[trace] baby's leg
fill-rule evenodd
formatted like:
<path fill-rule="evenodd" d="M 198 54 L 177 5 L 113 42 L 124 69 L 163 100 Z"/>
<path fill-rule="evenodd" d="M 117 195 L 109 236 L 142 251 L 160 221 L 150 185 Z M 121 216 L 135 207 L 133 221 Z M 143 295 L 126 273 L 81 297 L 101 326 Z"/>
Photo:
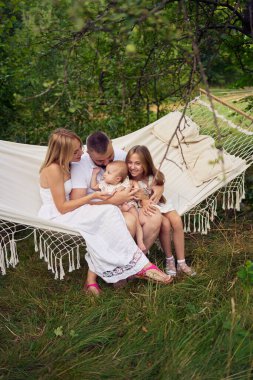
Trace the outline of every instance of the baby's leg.
<path fill-rule="evenodd" d="M 130 210 L 131 206 L 126 202 L 124 203 L 123 204 L 118 206 L 122 212 L 128 212 Z"/>
<path fill-rule="evenodd" d="M 136 217 L 136 238 L 138 247 L 143 251 L 147 250 L 143 240 L 143 232 L 141 224 L 140 224 L 138 212 L 134 206 L 129 209 L 129 212 Z"/>
<path fill-rule="evenodd" d="M 132 237 L 134 238 L 136 234 L 136 219 L 137 219 L 134 215 L 129 213 L 129 212 L 122 211 L 122 213 L 124 217 L 126 224 L 127 227 Z"/>

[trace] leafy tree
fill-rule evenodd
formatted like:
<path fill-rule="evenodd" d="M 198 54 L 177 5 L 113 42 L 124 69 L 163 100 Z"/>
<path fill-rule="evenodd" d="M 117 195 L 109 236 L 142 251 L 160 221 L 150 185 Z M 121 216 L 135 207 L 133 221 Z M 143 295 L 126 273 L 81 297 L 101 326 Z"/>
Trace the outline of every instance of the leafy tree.
<path fill-rule="evenodd" d="M 92 129 L 103 129 L 113 137 L 133 131 L 161 116 L 164 111 L 161 106 L 164 102 L 187 101 L 193 94 L 202 77 L 199 67 L 200 62 L 205 70 L 208 80 L 213 84 L 250 85 L 252 69 L 252 38 L 250 24 L 251 2 L 221 1 L 187 1 L 165 0 L 157 2 L 149 0 L 110 1 L 100 0 L 95 2 L 88 0 L 43 0 L 23 1 L 13 0 L 0 4 L 0 12 L 4 22 L 0 33 L 1 45 L 1 56 L 0 77 L 1 83 L 0 100 L 3 111 L 1 118 L 1 138 L 34 143 L 45 143 L 51 130 L 57 127 L 66 125 L 74 130 L 84 138 Z"/>

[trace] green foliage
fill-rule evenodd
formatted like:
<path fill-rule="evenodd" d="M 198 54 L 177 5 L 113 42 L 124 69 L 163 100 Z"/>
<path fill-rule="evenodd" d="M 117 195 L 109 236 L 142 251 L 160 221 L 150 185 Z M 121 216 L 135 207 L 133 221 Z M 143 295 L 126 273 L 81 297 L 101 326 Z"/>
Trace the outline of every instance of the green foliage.
<path fill-rule="evenodd" d="M 234 85 L 252 84 L 252 77 L 250 73 L 252 51 L 251 38 L 241 32 L 238 27 L 240 20 L 233 11 L 236 2 L 232 2 L 229 8 L 209 5 L 202 2 L 200 13 L 195 1 L 157 3 L 150 0 L 109 2 L 104 0 L 95 1 L 63 0 L 22 1 L 12 0 L 7 2 L 0 2 L 0 15 L 3 21 L 0 30 L 0 102 L 2 111 L 0 118 L 1 127 L 0 138 L 29 143 L 43 144 L 47 142 L 49 132 L 56 127 L 67 126 L 80 134 L 83 140 L 92 129 L 103 129 L 113 137 L 133 131 L 162 116 L 161 105 L 173 99 L 184 101 L 199 83 L 200 75 L 192 47 L 192 40 L 196 38 L 200 52 L 200 57 L 211 83 L 230 83 Z M 229 21 L 233 26 L 234 30 L 226 27 Z M 156 112 L 153 111 L 152 105 L 156 105 Z M 211 25 L 217 25 L 217 29 Z"/>
<path fill-rule="evenodd" d="M 249 260 L 247 260 L 244 266 L 240 268 L 240 269 L 237 274 L 243 285 L 247 288 L 252 288 L 253 284 L 253 262 Z"/>

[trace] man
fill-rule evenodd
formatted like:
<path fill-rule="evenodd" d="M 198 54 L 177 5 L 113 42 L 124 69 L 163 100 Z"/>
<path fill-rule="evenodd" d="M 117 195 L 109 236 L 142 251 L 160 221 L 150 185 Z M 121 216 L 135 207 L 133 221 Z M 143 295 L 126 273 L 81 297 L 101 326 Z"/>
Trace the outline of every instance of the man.
<path fill-rule="evenodd" d="M 105 133 L 98 131 L 88 136 L 86 141 L 87 151 L 78 163 L 72 163 L 71 168 L 71 177 L 73 189 L 71 195 L 71 199 L 77 199 L 94 191 L 90 187 L 93 168 L 98 167 L 102 168 L 102 169 L 99 175 L 103 177 L 103 171 L 108 163 L 115 160 L 125 160 L 126 154 L 123 150 L 113 146 L 111 141 Z M 147 249 L 149 249 L 158 235 L 161 225 L 161 215 L 155 211 L 152 215 L 146 215 L 145 220 L 142 226 L 143 230 L 144 243 Z M 127 189 L 116 193 L 109 199 L 99 203 L 106 204 L 119 205 L 134 199 L 136 192 L 136 190 Z M 133 237 L 135 236 L 136 230 L 136 222 L 134 216 L 129 213 L 123 213 L 128 228 Z M 154 187 L 154 197 L 160 199 L 164 188 L 160 187 Z"/>

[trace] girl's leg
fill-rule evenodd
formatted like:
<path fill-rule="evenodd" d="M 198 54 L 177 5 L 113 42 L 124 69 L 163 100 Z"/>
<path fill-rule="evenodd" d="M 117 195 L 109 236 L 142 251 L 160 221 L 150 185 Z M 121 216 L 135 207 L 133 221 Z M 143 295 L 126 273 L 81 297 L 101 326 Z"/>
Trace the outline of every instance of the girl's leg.
<path fill-rule="evenodd" d="M 162 248 L 165 253 L 166 257 L 172 257 L 171 242 L 171 226 L 170 222 L 168 218 L 164 216 L 162 216 L 162 221 L 161 228 L 159 234 L 159 238 Z"/>
<path fill-rule="evenodd" d="M 185 258 L 185 243 L 183 225 L 180 215 L 175 211 L 172 211 L 165 214 L 164 215 L 169 221 L 171 225 L 173 232 L 173 240 L 176 253 L 177 260 L 184 260 Z"/>
<path fill-rule="evenodd" d="M 171 225 L 169 219 L 163 215 L 162 219 L 162 223 L 159 235 L 159 239 L 163 250 L 165 252 L 166 258 L 166 263 L 165 270 L 167 274 L 172 276 L 176 276 L 176 270 L 174 256 L 172 255 L 171 244 Z"/>
<path fill-rule="evenodd" d="M 136 220 L 136 238 L 138 247 L 143 251 L 147 250 L 143 240 L 143 232 L 141 224 L 140 224 L 138 212 L 134 206 L 129 209 L 129 211 L 130 213 L 135 216 Z"/>
<path fill-rule="evenodd" d="M 186 264 L 185 259 L 185 243 L 183 225 L 182 220 L 179 214 L 175 211 L 171 211 L 171 212 L 165 214 L 166 218 L 168 218 L 171 224 L 173 231 L 173 239 L 176 253 L 177 261 L 177 271 L 186 274 L 190 276 L 192 276 L 196 275 L 196 273 L 193 268 L 190 267 Z"/>
<path fill-rule="evenodd" d="M 146 248 L 146 251 L 148 251 L 154 242 L 158 235 L 161 227 L 162 217 L 162 216 L 158 209 L 155 213 L 156 214 L 149 215 L 147 216 L 143 214 L 142 210 L 140 210 L 139 215 L 139 220 L 142 227 L 143 233 L 143 238 L 144 244 Z"/>

